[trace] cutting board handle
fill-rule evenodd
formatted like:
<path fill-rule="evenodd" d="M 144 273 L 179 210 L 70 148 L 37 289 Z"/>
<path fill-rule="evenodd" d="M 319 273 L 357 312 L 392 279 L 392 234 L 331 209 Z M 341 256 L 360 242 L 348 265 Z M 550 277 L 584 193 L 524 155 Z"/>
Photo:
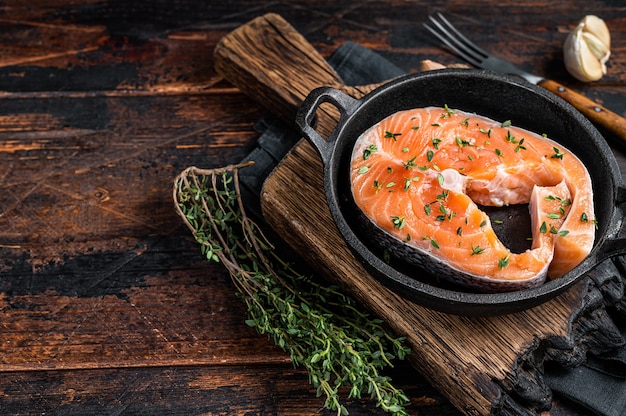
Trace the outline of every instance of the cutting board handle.
<path fill-rule="evenodd" d="M 216 46 L 214 54 L 216 71 L 228 81 L 286 122 L 293 124 L 298 109 L 308 94 L 317 87 L 327 86 L 341 90 L 354 97 L 359 98 L 377 86 L 350 87 L 345 85 L 337 73 L 305 38 L 280 16 L 276 14 L 265 14 L 241 26 L 222 38 Z"/>

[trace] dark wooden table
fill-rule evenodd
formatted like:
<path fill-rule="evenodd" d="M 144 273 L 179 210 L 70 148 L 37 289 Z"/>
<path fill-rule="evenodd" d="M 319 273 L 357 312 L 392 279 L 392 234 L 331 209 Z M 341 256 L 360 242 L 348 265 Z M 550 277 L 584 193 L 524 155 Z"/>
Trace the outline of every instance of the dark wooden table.
<path fill-rule="evenodd" d="M 626 15 L 619 1 L 568 0 L 521 3 L 507 0 L 482 5 L 472 1 L 287 1 L 281 2 L 229 1 L 28 1 L 8 0 L 0 7 L 0 402 L 0 414 L 210 414 L 325 414 L 304 370 L 294 369 L 287 355 L 266 338 L 245 325 L 246 313 L 221 265 L 207 263 L 172 207 L 172 179 L 187 166 L 216 167 L 240 161 L 254 146 L 258 133 L 252 126 L 266 110 L 216 74 L 212 51 L 221 37 L 255 17 L 270 12 L 281 14 L 326 57 L 347 40 L 375 49 L 407 72 L 417 71 L 423 58 L 448 64 L 460 61 L 425 37 L 419 24 L 433 10 L 444 10 L 479 43 L 531 71 L 547 76 L 586 94 L 621 115 L 626 115 Z M 607 21 L 614 40 L 608 75 L 599 82 L 585 85 L 569 77 L 562 64 L 562 45 L 567 32 L 586 14 L 596 14 Z M 410 412 L 423 415 L 453 415 L 459 412 L 405 362 L 388 372 L 412 399 Z M 556 396 L 551 415 L 585 415 L 571 403 Z M 377 413 L 373 401 L 352 399 L 347 405 L 352 415 Z M 614 147 L 622 172 L 626 171 L 626 154 L 620 144 Z"/>

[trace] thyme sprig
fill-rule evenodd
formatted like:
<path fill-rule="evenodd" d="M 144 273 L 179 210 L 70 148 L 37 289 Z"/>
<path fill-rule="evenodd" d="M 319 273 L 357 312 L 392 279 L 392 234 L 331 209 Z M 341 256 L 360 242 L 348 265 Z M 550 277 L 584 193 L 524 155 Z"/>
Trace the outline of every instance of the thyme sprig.
<path fill-rule="evenodd" d="M 407 415 L 404 406 L 410 402 L 403 392 L 392 385 L 390 378 L 380 373 L 395 358 L 403 359 L 409 351 L 403 344 L 404 338 L 391 335 L 381 320 L 373 318 L 359 309 L 354 300 L 342 293 L 337 287 L 322 283 L 313 276 L 306 276 L 282 259 L 257 224 L 246 215 L 239 188 L 238 170 L 249 164 L 241 164 L 207 170 L 189 167 L 176 178 L 173 191 L 176 210 L 199 244 L 203 255 L 210 261 L 222 263 L 228 270 L 235 288 L 247 306 L 248 316 L 246 323 L 262 334 L 267 334 L 276 344 L 289 353 L 295 367 L 304 367 L 308 372 L 310 382 L 325 399 L 324 407 L 343 415 L 348 413 L 339 392 L 349 390 L 348 398 L 358 398 L 367 393 L 384 411 L 397 415 Z"/>

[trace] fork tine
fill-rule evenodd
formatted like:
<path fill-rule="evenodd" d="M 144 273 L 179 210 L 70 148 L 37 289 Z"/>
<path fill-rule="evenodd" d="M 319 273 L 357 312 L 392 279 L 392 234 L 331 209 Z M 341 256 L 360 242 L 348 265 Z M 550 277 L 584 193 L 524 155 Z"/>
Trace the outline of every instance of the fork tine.
<path fill-rule="evenodd" d="M 439 11 L 435 16 L 441 21 L 437 21 L 433 15 L 429 16 L 429 20 L 436 28 L 436 29 L 424 22 L 424 27 L 428 30 L 443 43 L 453 51 L 474 66 L 479 66 L 483 60 L 489 57 L 489 54 L 471 41 L 455 28 Z"/>
<path fill-rule="evenodd" d="M 454 44 L 452 42 L 458 43 L 454 40 L 449 40 L 449 38 L 445 37 L 447 35 L 442 34 L 426 24 L 423 26 L 428 30 L 444 44 L 455 53 L 468 62 L 474 66 L 478 66 L 480 62 L 476 57 L 471 55 L 467 54 L 462 50 Z M 433 22 L 440 30 L 444 30 L 440 26 L 438 22 Z"/>

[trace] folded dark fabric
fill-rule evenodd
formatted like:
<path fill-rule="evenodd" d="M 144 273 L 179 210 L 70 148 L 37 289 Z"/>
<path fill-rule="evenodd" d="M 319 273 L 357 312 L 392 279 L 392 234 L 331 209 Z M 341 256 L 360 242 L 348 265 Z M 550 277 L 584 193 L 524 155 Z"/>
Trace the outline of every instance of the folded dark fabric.
<path fill-rule="evenodd" d="M 584 407 L 589 411 L 602 416 L 626 416 L 626 347 L 601 356 L 589 356 L 584 364 L 572 369 L 568 369 L 555 365 L 546 366 L 545 379 L 552 391 Z M 275 166 L 298 141 L 302 137 L 299 133 L 271 115 L 267 115 L 257 123 L 256 127 L 262 132 L 256 148 L 244 160 L 255 160 L 254 166 L 239 171 L 242 190 L 242 194 L 248 210 L 257 220 L 262 221 L 259 198 L 263 182 Z M 354 86 L 378 83 L 402 75 L 403 71 L 380 55 L 368 49 L 348 41 L 338 48 L 328 61 L 341 77 L 345 84 Z M 626 324 L 622 323 L 624 336 L 626 336 Z"/>

